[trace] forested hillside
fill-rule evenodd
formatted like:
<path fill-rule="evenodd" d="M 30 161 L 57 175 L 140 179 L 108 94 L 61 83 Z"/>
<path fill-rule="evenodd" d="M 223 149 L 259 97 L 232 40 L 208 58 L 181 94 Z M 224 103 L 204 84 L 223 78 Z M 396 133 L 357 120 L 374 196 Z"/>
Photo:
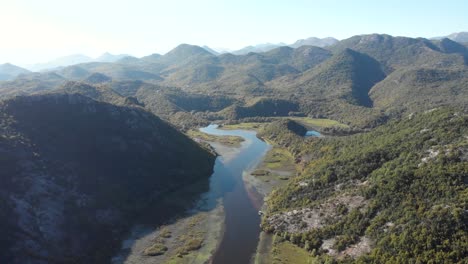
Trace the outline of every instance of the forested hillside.
<path fill-rule="evenodd" d="M 392 121 L 367 133 L 344 137 L 328 138 L 311 138 L 305 141 L 289 136 L 270 138 L 270 140 L 280 139 L 281 144 L 296 150 L 295 155 L 302 167 L 300 174 L 285 186 L 273 192 L 267 200 L 268 210 L 262 225 L 264 229 L 277 235 L 277 239 L 286 239 L 310 252 L 318 260 L 324 261 L 331 257 L 340 262 L 347 263 L 351 261 L 385 263 L 431 263 L 461 263 L 466 260 L 468 244 L 467 237 L 468 224 L 467 203 L 468 199 L 466 185 L 468 181 L 468 116 L 456 109 L 442 108 L 416 114 L 412 114 L 398 121 Z M 267 135 L 282 127 L 273 127 L 266 131 Z"/>
<path fill-rule="evenodd" d="M 153 223 L 162 222 L 181 212 L 203 191 L 208 187 L 208 178 L 212 172 L 214 156 L 167 123 L 139 107 L 124 107 L 96 101 L 82 95 L 57 93 L 44 95 L 17 97 L 0 103 L 0 176 L 2 184 L 0 188 L 0 224 L 1 240 L 0 263 L 106 263 L 118 247 L 125 231 L 132 225 L 134 220 L 146 218 Z M 166 198 L 171 200 L 174 193 L 183 206 L 165 206 Z M 196 183 L 190 193 L 176 194 L 177 190 Z M 88 87 L 91 94 L 97 92 Z M 74 89 L 73 85 L 65 88 Z"/>
<path fill-rule="evenodd" d="M 395 37 L 388 35 L 371 34 L 355 36 L 335 43 L 324 48 L 309 46 L 290 47 L 286 46 L 259 53 L 252 52 L 240 55 L 227 53 L 216 55 L 201 47 L 185 44 L 180 45 L 164 55 L 154 54 L 141 58 L 127 57 L 115 62 L 94 62 L 75 65 L 44 73 L 23 74 L 13 80 L 0 82 L 0 98 L 8 98 L 20 94 L 28 94 L 58 89 L 71 80 L 109 87 L 125 97 L 135 97 L 154 113 L 181 127 L 188 127 L 216 120 L 238 120 L 243 118 L 285 116 L 292 114 L 335 119 L 359 129 L 375 127 L 391 118 L 440 106 L 455 104 L 462 107 L 467 104 L 466 73 L 468 50 L 465 46 L 449 39 L 432 40 L 421 38 Z M 275 102 L 281 110 L 272 112 L 263 102 Z"/>

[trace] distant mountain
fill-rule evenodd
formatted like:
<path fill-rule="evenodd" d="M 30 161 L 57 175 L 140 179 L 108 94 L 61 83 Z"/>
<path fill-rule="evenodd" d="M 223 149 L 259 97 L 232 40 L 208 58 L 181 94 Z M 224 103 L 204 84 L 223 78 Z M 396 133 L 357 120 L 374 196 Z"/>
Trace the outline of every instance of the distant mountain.
<path fill-rule="evenodd" d="M 369 95 L 374 103 L 374 106 L 383 109 L 394 111 L 404 109 L 405 111 L 414 112 L 421 108 L 426 109 L 430 109 L 442 105 L 448 105 L 466 107 L 468 98 L 468 69 L 459 69 L 419 68 L 413 67 L 411 68 L 404 68 L 397 70 L 391 74 L 384 80 L 377 84 L 370 90 Z"/>
<path fill-rule="evenodd" d="M 128 57 L 129 55 L 124 54 L 114 55 L 107 52 L 96 58 L 92 58 L 88 56 L 80 54 L 76 54 L 58 58 L 48 62 L 44 63 L 40 63 L 26 66 L 29 70 L 34 71 L 40 71 L 56 69 L 78 64 L 92 62 L 115 62 L 121 59 Z"/>
<path fill-rule="evenodd" d="M 90 84 L 95 84 L 109 82 L 113 79 L 103 74 L 99 73 L 92 73 L 92 74 L 88 76 L 85 80 L 85 82 L 92 83 Z"/>
<path fill-rule="evenodd" d="M 201 47 L 203 48 L 214 55 L 219 55 L 220 53 L 209 47 L 205 45 L 206 46 Z"/>
<path fill-rule="evenodd" d="M 446 67 L 450 66 L 463 65 L 466 54 L 463 50 L 462 53 L 452 52 L 448 54 L 440 47 L 438 42 L 422 38 L 395 37 L 383 34 L 372 34 L 368 35 L 361 35 L 352 37 L 339 42 L 329 48 L 332 52 L 336 53 L 346 49 L 352 49 L 356 51 L 370 55 L 385 66 L 386 72 L 390 72 L 399 67 L 414 65 L 428 67 Z M 449 42 L 443 45 L 448 46 Z M 455 45 L 462 46 L 455 43 Z"/>
<path fill-rule="evenodd" d="M 174 120 L 174 113 L 183 113 L 184 125 L 193 118 L 192 111 L 216 112 L 198 114 L 196 123 L 201 124 L 208 121 L 238 116 L 254 118 L 256 109 L 249 104 L 254 99 L 263 98 L 287 100 L 292 104 L 281 104 L 293 112 L 335 119 L 362 127 L 380 122 L 390 113 L 404 112 L 410 109 L 419 110 L 447 103 L 457 95 L 464 95 L 464 79 L 456 76 L 466 74 L 465 69 L 468 63 L 468 52 L 466 46 L 446 38 L 438 40 L 419 38 L 396 37 L 380 34 L 352 36 L 325 48 L 307 45 L 296 48 L 281 46 L 265 52 L 251 52 L 240 56 L 230 53 L 215 55 L 204 47 L 182 44 L 164 55 L 154 54 L 142 58 L 126 57 L 114 62 L 91 62 L 67 67 L 54 71 L 55 76 L 37 75 L 23 76 L 16 80 L 0 84 L 0 94 L 4 97 L 20 94 L 34 93 L 57 88 L 66 81 L 82 81 L 92 84 L 112 85 L 135 97 L 153 112 L 162 115 L 173 123 L 180 124 L 179 120 Z M 441 77 L 441 82 L 433 81 L 442 88 L 440 96 L 430 96 L 427 82 L 412 77 L 432 74 Z M 224 100 L 222 106 L 249 113 L 232 115 L 232 111 L 221 111 L 199 94 L 210 97 L 218 96 Z M 170 96 L 158 94 L 168 87 L 174 87 Z M 181 106 L 179 102 L 194 101 L 190 107 Z M 453 100 L 461 104 L 466 100 L 460 96 Z M 422 89 L 418 94 L 410 93 L 414 82 L 415 90 Z M 197 102 L 204 102 L 205 107 L 194 107 Z M 299 109 L 292 107 L 299 104 Z"/>
<path fill-rule="evenodd" d="M 164 63 L 177 64 L 181 64 L 185 62 L 188 62 L 194 59 L 200 59 L 204 57 L 212 57 L 213 55 L 211 52 L 201 47 L 194 45 L 184 44 L 180 44 L 175 48 L 170 51 L 164 55 L 160 57 L 160 62 Z"/>
<path fill-rule="evenodd" d="M 131 55 L 123 54 L 114 55 L 107 52 L 94 59 L 94 61 L 99 62 L 115 62 L 122 59 L 130 56 Z"/>
<path fill-rule="evenodd" d="M 139 107 L 124 107 L 96 101 L 81 94 L 52 94 L 17 97 L 0 103 L 0 165 L 2 169 L 0 175 L 0 231 L 2 235 L 0 257 L 1 263 L 110 263 L 110 258 L 120 246 L 121 239 L 135 221 L 143 215 L 152 223 L 164 223 L 191 204 L 195 197 L 207 188 L 215 157 L 169 124 Z M 174 193 L 185 202 L 168 206 L 164 201 L 171 201 Z M 190 193 L 179 192 L 190 185 Z M 95 94 L 95 90 L 88 86 L 88 93 Z"/>
<path fill-rule="evenodd" d="M 460 43 L 468 43 L 468 32 L 459 32 L 457 33 L 453 33 L 447 36 L 441 37 L 436 37 L 433 39 L 440 39 L 447 38 Z"/>
<path fill-rule="evenodd" d="M 25 95 L 32 94 L 53 89 L 58 87 L 62 84 L 67 81 L 64 77 L 54 72 L 47 72 L 45 73 L 36 73 L 24 74 L 19 76 L 13 80 L 0 83 L 0 99 L 13 97 L 19 95 Z"/>
<path fill-rule="evenodd" d="M 18 76 L 18 75 L 23 74 L 29 73 L 31 72 L 25 69 L 9 63 L 5 63 L 0 65 L 0 81 L 11 80 Z"/>
<path fill-rule="evenodd" d="M 299 40 L 289 46 L 294 48 L 298 48 L 298 47 L 307 45 L 311 46 L 324 47 L 330 46 L 337 43 L 338 41 L 337 39 L 330 37 L 326 38 L 322 38 L 310 37 L 311 38 L 303 39 Z"/>
<path fill-rule="evenodd" d="M 79 54 L 73 54 L 75 55 L 71 55 L 63 57 L 58 58 L 48 62 L 43 63 L 39 63 L 31 65 L 28 65 L 25 67 L 32 71 L 40 71 L 53 69 L 61 67 L 64 67 L 81 63 L 84 63 L 93 61 L 93 59 L 92 58 L 85 55 Z"/>
<path fill-rule="evenodd" d="M 279 47 L 281 46 L 285 46 L 287 45 L 283 43 L 275 44 L 270 43 L 266 43 L 264 44 L 260 44 L 252 46 L 248 46 L 243 48 L 239 50 L 233 51 L 230 53 L 237 55 L 243 55 L 247 54 L 251 52 L 257 53 L 266 52 Z"/>
<path fill-rule="evenodd" d="M 293 89 L 296 93 L 300 93 L 304 99 L 312 97 L 319 98 L 339 98 L 353 104 L 371 107 L 372 103 L 368 95 L 369 91 L 373 85 L 385 78 L 381 65 L 373 58 L 365 54 L 349 49 L 345 49 L 318 66 L 303 73 L 301 77 L 295 80 L 296 84 Z"/>
<path fill-rule="evenodd" d="M 322 38 L 310 37 L 310 38 L 298 40 L 295 43 L 291 44 L 280 43 L 276 44 L 268 43 L 250 46 L 245 47 L 239 50 L 229 52 L 236 55 L 243 55 L 247 54 L 251 52 L 258 53 L 267 52 L 273 49 L 283 46 L 288 46 L 293 48 L 297 48 L 303 46 L 310 46 L 325 47 L 330 46 L 338 42 L 338 40 L 334 38 L 330 37 L 326 38 Z"/>

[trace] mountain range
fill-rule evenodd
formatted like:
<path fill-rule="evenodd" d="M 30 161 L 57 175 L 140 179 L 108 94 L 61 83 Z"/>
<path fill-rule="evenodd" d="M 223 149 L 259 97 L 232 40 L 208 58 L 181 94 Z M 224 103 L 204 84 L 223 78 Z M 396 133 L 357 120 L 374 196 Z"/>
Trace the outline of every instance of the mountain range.
<path fill-rule="evenodd" d="M 297 41 L 291 44 L 280 43 L 276 44 L 269 43 L 261 44 L 250 46 L 245 47 L 239 50 L 229 52 L 236 55 L 244 55 L 252 52 L 256 53 L 267 52 L 276 48 L 284 46 L 288 46 L 293 48 L 297 48 L 303 46 L 309 46 L 326 47 L 334 44 L 339 41 L 335 38 L 329 37 L 325 38 L 309 37 L 311 38 L 297 40 Z"/>
<path fill-rule="evenodd" d="M 55 69 L 68 66 L 82 63 L 95 62 L 114 62 L 125 57 L 130 56 L 125 54 L 114 55 L 107 52 L 96 58 L 92 58 L 88 56 L 80 54 L 75 54 L 58 58 L 48 62 L 28 65 L 25 66 L 28 70 L 36 72 Z"/>
<path fill-rule="evenodd" d="M 171 102 L 160 104 L 160 109 L 190 97 L 219 96 L 232 105 L 224 105 L 226 109 L 206 108 L 202 114 L 198 108 L 170 107 L 171 111 L 152 108 L 156 112 L 168 117 L 172 111 L 184 113 L 195 111 L 202 120 L 240 116 L 253 116 L 246 113 L 239 115 L 235 111 L 246 111 L 257 103 L 256 97 L 271 100 L 285 100 L 299 107 L 292 107 L 290 112 L 300 112 L 305 115 L 322 116 L 339 120 L 354 126 L 363 127 L 372 126 L 392 115 L 434 107 L 448 103 L 465 104 L 467 96 L 466 81 L 467 47 L 449 39 L 431 40 L 419 38 L 395 37 L 388 35 L 373 34 L 354 36 L 324 48 L 313 46 L 302 46 L 295 48 L 284 46 L 266 52 L 237 55 L 228 53 L 216 55 L 199 46 L 182 44 L 164 55 L 155 54 L 140 58 L 130 57 L 114 62 L 89 62 L 66 67 L 46 73 L 23 75 L 14 80 L 0 83 L 0 96 L 6 97 L 58 88 L 68 81 L 86 81 L 111 87 L 134 86 L 125 93 L 144 102 L 146 97 L 164 97 Z M 273 115 L 273 111 L 261 111 L 265 117 Z M 427 85 L 434 84 L 437 90 L 427 89 Z M 154 86 L 153 91 L 139 88 Z M 172 96 L 162 96 L 168 92 Z"/>
<path fill-rule="evenodd" d="M 286 46 L 297 48 L 301 46 L 308 46 L 327 47 L 335 44 L 340 41 L 332 37 L 321 38 L 313 37 L 298 40 L 291 44 L 279 43 L 274 44 L 272 43 L 267 43 L 247 46 L 238 50 L 232 50 L 220 48 L 214 49 L 207 46 L 203 46 L 204 49 L 215 55 L 218 55 L 226 53 L 231 53 L 237 55 L 244 55 L 250 52 L 259 53 L 266 52 L 279 47 Z M 96 58 L 92 58 L 88 56 L 80 54 L 76 54 L 58 58 L 48 62 L 27 65 L 24 67 L 31 71 L 41 71 L 64 67 L 80 63 L 95 62 L 114 62 L 132 56 L 125 54 L 114 55 L 107 52 Z M 468 43 L 468 32 L 458 32 L 442 37 L 437 37 L 431 38 L 437 40 L 447 38 L 460 43 Z M 7 78 L 3 77 L 3 81 Z"/>
<path fill-rule="evenodd" d="M 182 44 L 163 55 L 153 54 L 140 58 L 105 54 L 98 59 L 76 56 L 67 60 L 80 62 L 42 72 L 32 72 L 7 64 L 0 67 L 4 80 L 0 81 L 0 198 L 0 263 L 108 263 L 131 224 L 145 222 L 161 226 L 169 222 L 208 188 L 215 156 L 210 148 L 187 137 L 183 132 L 214 122 L 222 123 L 261 122 L 259 135 L 288 155 L 297 176 L 287 180 L 267 197 L 267 209 L 262 217 L 262 229 L 273 234 L 273 254 L 282 254 L 278 244 L 294 245 L 293 252 L 305 252 L 302 261 L 313 257 L 318 263 L 385 262 L 403 263 L 407 261 L 426 263 L 436 259 L 443 263 L 456 263 L 466 257 L 466 195 L 468 148 L 466 141 L 468 102 L 468 47 L 448 38 L 434 39 L 399 37 L 382 34 L 356 35 L 343 40 L 322 39 L 319 47 L 315 38 L 298 41 L 292 46 L 280 46 L 260 52 L 219 53 L 207 47 Z M 342 124 L 319 130 L 331 136 L 303 138 L 307 128 L 295 121 L 308 118 L 332 119 Z"/>

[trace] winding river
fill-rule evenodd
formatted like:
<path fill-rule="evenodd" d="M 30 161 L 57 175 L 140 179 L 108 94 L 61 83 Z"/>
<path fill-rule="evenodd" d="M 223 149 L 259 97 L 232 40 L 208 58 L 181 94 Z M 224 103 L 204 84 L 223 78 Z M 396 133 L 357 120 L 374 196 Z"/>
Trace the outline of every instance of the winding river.
<path fill-rule="evenodd" d="M 215 142 L 209 143 L 222 155 L 217 157 L 214 167 L 214 171 L 209 180 L 209 189 L 198 198 L 192 208 L 188 210 L 186 215 L 168 223 L 177 238 L 180 234 L 176 229 L 184 227 L 184 219 L 202 213 L 210 215 L 202 228 L 208 232 L 206 239 L 208 246 L 200 249 L 200 258 L 196 255 L 189 257 L 193 263 L 202 263 L 209 259 L 203 258 L 211 255 L 218 241 L 219 245 L 211 258 L 211 262 L 215 264 L 238 264 L 251 263 L 259 241 L 260 229 L 260 217 L 258 212 L 263 202 L 263 197 L 252 187 L 247 188 L 242 177 L 257 166 L 267 152 L 271 149 L 270 145 L 256 137 L 256 131 L 240 130 L 219 130 L 217 125 L 210 125 L 199 130 L 208 134 L 224 136 L 238 136 L 244 139 L 240 147 L 228 147 Z M 154 238 L 159 236 L 158 227 L 141 225 L 135 225 L 127 238 L 123 241 L 121 250 L 112 260 L 112 264 L 131 263 L 163 263 L 168 260 L 163 256 L 157 256 L 149 257 L 142 255 L 143 250 L 154 244 Z M 219 211 L 224 212 L 224 217 L 222 213 L 217 216 Z M 224 218 L 223 228 L 220 225 Z M 174 240 L 167 243 L 172 245 Z"/>
<path fill-rule="evenodd" d="M 254 202 L 260 199 L 259 194 L 253 193 L 245 188 L 242 176 L 244 171 L 252 169 L 258 164 L 271 146 L 256 137 L 256 132 L 252 131 L 238 130 L 221 130 L 215 125 L 211 125 L 199 130 L 205 133 L 215 135 L 230 135 L 243 137 L 245 140 L 242 144 L 237 153 L 230 158 L 221 156 L 217 158 L 215 165 L 214 172 L 210 180 L 210 190 L 217 192 L 221 191 L 225 213 L 225 226 L 223 238 L 213 258 L 213 263 L 217 263 L 228 264 L 249 263 L 256 249 L 260 232 L 260 217 L 258 214 L 259 204 Z"/>

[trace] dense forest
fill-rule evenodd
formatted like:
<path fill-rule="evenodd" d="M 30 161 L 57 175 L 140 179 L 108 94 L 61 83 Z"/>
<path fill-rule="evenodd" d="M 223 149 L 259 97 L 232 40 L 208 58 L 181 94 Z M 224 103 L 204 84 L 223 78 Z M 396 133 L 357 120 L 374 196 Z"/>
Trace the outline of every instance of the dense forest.
<path fill-rule="evenodd" d="M 316 138 L 300 141 L 284 128 L 277 126 L 265 129 L 272 131 L 279 129 L 277 136 L 268 138 L 301 152 L 294 153 L 302 165 L 302 172 L 288 184 L 272 193 L 268 200 L 269 211 L 263 219 L 263 229 L 276 234 L 279 239 L 286 239 L 317 256 L 317 261 L 327 261 L 329 256 L 340 256 L 337 262 L 380 263 L 459 263 L 467 256 L 468 240 L 467 190 L 468 174 L 468 116 L 454 109 L 442 108 L 416 114 L 412 114 L 398 121 L 392 121 L 367 133 L 344 137 Z M 365 248 L 354 261 L 352 257 L 353 248 Z"/>

